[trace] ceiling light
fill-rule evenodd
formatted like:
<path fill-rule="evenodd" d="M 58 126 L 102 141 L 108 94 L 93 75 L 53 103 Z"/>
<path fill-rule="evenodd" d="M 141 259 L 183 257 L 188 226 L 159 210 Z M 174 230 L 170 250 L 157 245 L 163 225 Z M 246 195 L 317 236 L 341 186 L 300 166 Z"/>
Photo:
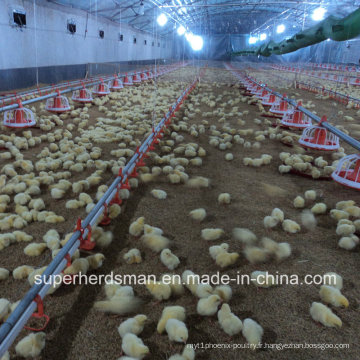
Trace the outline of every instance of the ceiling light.
<path fill-rule="evenodd" d="M 285 30 L 285 25 L 281 24 L 282 25 L 278 25 L 276 30 L 277 34 L 278 32 L 279 34 L 284 32 Z"/>
<path fill-rule="evenodd" d="M 266 33 L 262 33 L 261 35 L 260 33 L 260 41 L 262 41 L 266 40 L 267 36 L 267 34 Z"/>
<path fill-rule="evenodd" d="M 180 25 L 177 30 L 178 35 L 181 36 L 186 32 L 186 29 L 181 25 Z"/>
<path fill-rule="evenodd" d="M 185 36 L 186 40 L 190 42 L 193 36 L 193 34 L 189 32 L 184 34 L 186 35 Z"/>
<path fill-rule="evenodd" d="M 250 36 L 249 40 L 249 44 L 255 44 L 256 43 L 258 39 L 256 37 Z"/>
<path fill-rule="evenodd" d="M 162 14 L 159 15 L 157 19 L 157 22 L 159 26 L 164 26 L 167 22 L 168 20 L 166 15 L 162 13 Z"/>
<path fill-rule="evenodd" d="M 311 18 L 312 16 L 312 19 L 316 21 L 320 21 L 324 19 L 324 16 L 326 12 L 326 9 L 325 9 L 321 7 L 317 8 L 313 11 Z"/>
<path fill-rule="evenodd" d="M 201 36 L 195 35 L 193 36 L 192 36 L 190 40 L 190 44 L 192 48 L 194 51 L 198 51 L 202 49 L 203 47 L 203 38 Z"/>

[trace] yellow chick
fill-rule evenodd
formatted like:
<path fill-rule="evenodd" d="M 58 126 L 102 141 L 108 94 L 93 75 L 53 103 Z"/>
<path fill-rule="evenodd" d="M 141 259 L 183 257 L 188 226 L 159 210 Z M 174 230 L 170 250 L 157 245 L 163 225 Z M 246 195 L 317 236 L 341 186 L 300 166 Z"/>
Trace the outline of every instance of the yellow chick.
<path fill-rule="evenodd" d="M 321 303 L 317 302 L 313 302 L 310 309 L 310 313 L 313 319 L 317 322 L 319 322 L 325 326 L 330 327 L 340 327 L 342 326 L 342 322 L 340 318 L 333 313 L 327 306 Z"/>
<path fill-rule="evenodd" d="M 340 290 L 331 286 L 327 285 L 323 285 L 320 287 L 320 291 L 319 293 L 322 300 L 323 301 L 336 307 L 339 307 L 344 306 L 345 308 L 349 306 L 349 302 L 346 297 L 341 294 Z"/>
<path fill-rule="evenodd" d="M 211 285 L 206 283 L 201 283 L 197 285 L 196 292 L 196 296 L 200 298 L 206 298 L 213 294 L 213 289 Z"/>
<path fill-rule="evenodd" d="M 303 208 L 305 206 L 305 202 L 304 198 L 300 197 L 302 196 L 298 196 L 294 199 L 293 204 L 295 208 Z"/>
<path fill-rule="evenodd" d="M 217 315 L 219 323 L 224 332 L 230 336 L 233 336 L 241 332 L 242 328 L 243 327 L 242 322 L 237 316 L 232 313 L 230 308 L 228 304 L 223 304 L 221 308 L 218 312 Z"/>
<path fill-rule="evenodd" d="M 342 277 L 338 274 L 334 272 L 326 272 L 323 277 L 324 281 L 324 285 L 328 285 L 340 290 L 342 289 L 343 285 L 343 281 Z"/>
<path fill-rule="evenodd" d="M 168 247 L 170 242 L 169 239 L 161 235 L 159 235 L 155 233 L 151 233 L 142 236 L 141 239 L 145 246 L 149 248 L 153 251 L 157 253 L 164 249 Z"/>
<path fill-rule="evenodd" d="M 188 186 L 194 188 L 205 188 L 209 187 L 210 183 L 210 180 L 207 178 L 199 176 L 196 176 L 196 177 L 189 179 L 189 181 L 187 183 Z"/>
<path fill-rule="evenodd" d="M 156 300 L 160 301 L 169 299 L 171 295 L 171 288 L 169 285 L 162 282 L 149 281 L 146 285 L 147 289 Z"/>
<path fill-rule="evenodd" d="M 147 317 L 146 315 L 140 314 L 141 315 L 136 315 L 135 317 L 127 319 L 127 320 L 122 322 L 118 328 L 119 335 L 120 335 L 122 339 L 127 333 L 131 333 L 137 335 L 138 335 L 143 331 Z"/>
<path fill-rule="evenodd" d="M 317 224 L 317 221 L 313 213 L 309 210 L 304 210 L 301 215 L 301 222 L 302 224 L 306 229 L 311 231 L 315 229 Z"/>
<path fill-rule="evenodd" d="M 163 234 L 163 230 L 157 227 L 151 226 L 147 224 L 145 224 L 144 227 L 144 233 L 145 235 L 152 234 L 161 235 Z"/>
<path fill-rule="evenodd" d="M 354 249 L 359 243 L 359 238 L 355 235 L 351 235 L 347 237 L 343 237 L 339 240 L 338 245 L 339 247 L 349 251 Z"/>
<path fill-rule="evenodd" d="M 47 244 L 45 243 L 31 243 L 24 248 L 24 254 L 32 257 L 41 255 L 43 251 L 47 248 Z"/>
<path fill-rule="evenodd" d="M 31 357 L 33 358 L 39 356 L 41 352 L 44 348 L 45 346 L 45 342 L 46 334 L 43 332 L 37 332 L 39 333 L 34 333 L 30 334 L 22 339 L 16 346 L 15 349 L 17 355 L 26 358 Z"/>
<path fill-rule="evenodd" d="M 166 248 L 161 251 L 160 258 L 162 263 L 170 270 L 174 270 L 180 263 L 180 261 L 178 257 L 172 253 L 170 249 Z"/>
<path fill-rule="evenodd" d="M 216 245 L 209 247 L 209 252 L 211 257 L 215 260 L 218 254 L 220 254 L 220 253 L 228 250 L 229 246 L 227 243 L 223 243 L 219 245 Z"/>
<path fill-rule="evenodd" d="M 164 273 L 166 274 L 161 275 L 161 282 L 162 282 L 169 285 L 170 286 L 172 295 L 179 296 L 183 294 L 185 290 L 180 276 L 176 274 L 168 274 Z"/>
<path fill-rule="evenodd" d="M 336 230 L 336 234 L 340 236 L 347 236 L 351 235 L 355 233 L 356 229 L 354 225 L 345 224 L 341 224 L 337 226 Z"/>
<path fill-rule="evenodd" d="M 163 309 L 161 317 L 157 325 L 157 331 L 160 335 L 164 332 L 166 325 L 167 321 L 170 319 L 176 319 L 180 321 L 185 321 L 186 315 L 185 308 L 184 308 L 180 306 L 168 306 Z"/>
<path fill-rule="evenodd" d="M 216 257 L 216 264 L 222 268 L 224 268 L 232 265 L 235 264 L 235 263 L 239 257 L 239 254 L 235 252 L 231 253 L 229 253 L 226 251 L 222 252 L 220 252 Z"/>
<path fill-rule="evenodd" d="M 216 314 L 218 309 L 218 307 L 221 303 L 222 302 L 221 298 L 217 295 L 212 295 L 207 298 L 203 298 L 198 301 L 197 306 L 197 311 L 199 315 L 206 316 L 212 316 Z"/>
<path fill-rule="evenodd" d="M 168 320 L 165 326 L 165 329 L 168 335 L 170 341 L 179 342 L 186 344 L 186 342 L 188 338 L 188 330 L 186 327 L 185 323 L 177 319 L 172 319 Z"/>
<path fill-rule="evenodd" d="M 218 199 L 218 203 L 221 204 L 230 204 L 231 200 L 231 195 L 227 193 L 221 193 L 220 195 L 219 193 Z"/>
<path fill-rule="evenodd" d="M 195 360 L 195 351 L 192 347 L 188 346 L 186 346 L 183 351 L 181 355 L 179 354 L 175 354 L 170 357 L 169 360 Z"/>
<path fill-rule="evenodd" d="M 330 212 L 330 216 L 337 221 L 341 220 L 342 219 L 348 219 L 350 215 L 345 211 L 336 209 L 332 209 Z"/>
<path fill-rule="evenodd" d="M 267 288 L 268 288 L 277 284 L 275 282 L 275 277 L 267 272 L 261 271 L 255 271 L 251 273 L 251 281 L 256 287 Z"/>
<path fill-rule="evenodd" d="M 122 349 L 126 355 L 136 359 L 143 359 L 148 353 L 149 355 L 149 347 L 145 346 L 141 339 L 136 336 L 135 334 L 128 333 L 124 335 L 122 342 Z"/>
<path fill-rule="evenodd" d="M 124 254 L 123 258 L 126 262 L 128 264 L 137 264 L 142 262 L 142 259 L 140 251 L 137 249 L 135 248 L 128 251 L 128 252 Z"/>
<path fill-rule="evenodd" d="M 100 268 L 103 264 L 105 257 L 103 254 L 99 253 L 93 255 L 91 255 L 85 258 L 88 261 L 89 265 L 89 270 L 94 270 Z"/>
<path fill-rule="evenodd" d="M 327 207 L 325 203 L 317 203 L 311 208 L 311 212 L 314 214 L 322 214 L 326 213 L 327 209 Z"/>
<path fill-rule="evenodd" d="M 341 201 L 336 203 L 336 209 L 343 210 L 346 208 L 351 207 L 349 206 L 353 206 L 355 205 L 355 201 L 351 200 L 344 200 L 346 201 Z"/>
<path fill-rule="evenodd" d="M 269 258 L 269 254 L 268 250 L 259 247 L 253 246 L 247 246 L 244 250 L 243 252 L 247 260 L 252 264 L 261 263 L 266 262 Z"/>
<path fill-rule="evenodd" d="M 257 237 L 256 236 L 253 232 L 248 229 L 244 228 L 234 228 L 233 231 L 233 237 L 237 240 L 241 241 L 244 244 L 249 245 L 253 244 L 257 241 Z"/>
<path fill-rule="evenodd" d="M 86 274 L 89 269 L 89 263 L 87 259 L 85 258 L 78 258 L 80 259 L 76 259 L 69 267 L 65 268 L 64 273 L 66 275 L 73 275 L 81 273 L 82 274 Z"/>
<path fill-rule="evenodd" d="M 0 268 L 0 281 L 6 280 L 9 276 L 9 272 L 10 274 L 9 270 L 8 270 L 4 268 Z"/>
<path fill-rule="evenodd" d="M 34 267 L 26 265 L 22 265 L 14 269 L 12 273 L 13 274 L 13 278 L 17 280 L 27 278 L 31 272 L 32 273 L 34 271 Z"/>
<path fill-rule="evenodd" d="M 277 208 L 274 208 L 272 211 L 271 216 L 277 218 L 279 222 L 283 222 L 284 220 L 284 213 L 281 209 Z"/>
<path fill-rule="evenodd" d="M 139 236 L 143 233 L 144 229 L 145 219 L 144 217 L 140 217 L 130 225 L 129 230 L 130 235 L 138 237 Z"/>
<path fill-rule="evenodd" d="M 152 196 L 158 199 L 163 200 L 167 198 L 167 193 L 165 191 L 157 189 L 153 189 L 151 192 Z"/>
<path fill-rule="evenodd" d="M 139 298 L 135 297 L 131 286 L 121 286 L 114 284 L 109 285 L 111 286 L 105 289 L 106 294 L 109 300 L 95 302 L 94 307 L 97 310 L 103 312 L 116 314 L 121 315 L 134 312 L 141 306 L 142 302 Z"/>
<path fill-rule="evenodd" d="M 204 240 L 211 241 L 219 239 L 224 233 L 224 230 L 219 228 L 206 228 L 201 231 L 201 235 Z"/>
<path fill-rule="evenodd" d="M 301 226 L 294 221 L 289 219 L 287 219 L 283 221 L 282 226 L 284 231 L 291 233 L 296 233 L 301 230 Z"/>
<path fill-rule="evenodd" d="M 263 328 L 255 321 L 249 318 L 248 318 L 244 320 L 243 324 L 242 333 L 246 340 L 253 348 L 255 351 L 257 344 L 261 343 L 261 339 L 263 335 Z"/>
<path fill-rule="evenodd" d="M 182 280 L 183 284 L 187 287 L 192 294 L 196 296 L 197 288 L 200 282 L 200 278 L 199 275 L 198 275 L 193 272 L 189 270 L 185 270 L 182 274 Z"/>
<path fill-rule="evenodd" d="M 8 300 L 4 298 L 0 298 L 0 323 L 2 323 L 8 316 L 11 310 L 11 304 Z"/>
<path fill-rule="evenodd" d="M 264 225 L 265 228 L 267 229 L 276 227 L 278 225 L 279 221 L 278 219 L 272 216 L 266 216 L 263 221 Z"/>
<path fill-rule="evenodd" d="M 195 209 L 191 211 L 190 211 L 189 215 L 193 220 L 198 221 L 200 222 L 204 220 L 206 216 L 206 210 L 202 208 L 198 208 L 200 209 Z"/>
<path fill-rule="evenodd" d="M 214 295 L 218 295 L 223 302 L 229 302 L 232 296 L 232 290 L 230 286 L 228 285 L 218 285 L 220 286 L 216 286 L 213 292 Z"/>
<path fill-rule="evenodd" d="M 121 207 L 117 204 L 112 204 L 109 208 L 109 217 L 110 219 L 114 219 L 120 215 L 121 213 Z"/>

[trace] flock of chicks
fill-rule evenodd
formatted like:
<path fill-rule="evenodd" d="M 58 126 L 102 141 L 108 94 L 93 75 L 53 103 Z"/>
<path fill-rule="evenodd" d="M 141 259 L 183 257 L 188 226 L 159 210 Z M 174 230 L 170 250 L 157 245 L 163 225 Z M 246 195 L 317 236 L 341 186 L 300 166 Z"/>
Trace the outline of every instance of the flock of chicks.
<path fill-rule="evenodd" d="M 178 96 L 179 84 L 165 83 L 158 89 L 160 96 L 155 96 L 152 86 L 136 89 L 125 89 L 131 101 L 123 94 L 115 93 L 93 102 L 106 117 L 97 117 L 95 125 L 90 124 L 89 105 L 59 116 L 46 114 L 41 104 L 39 122 L 41 130 L 49 132 L 35 137 L 31 131 L 24 131 L 22 137 L 2 134 L 0 142 L 8 151 L 0 153 L 1 159 L 10 161 L 0 171 L 0 231 L 15 231 L 0 234 L 0 251 L 17 242 L 31 242 L 34 237 L 20 230 L 32 222 L 41 221 L 52 224 L 66 221 L 64 217 L 46 209 L 48 204 L 39 196 L 47 191 L 54 200 L 67 198 L 70 192 L 77 198 L 68 199 L 65 204 L 66 209 L 85 209 L 88 214 L 95 205 L 94 199 L 87 193 L 96 189 L 95 199 L 99 200 L 109 187 L 101 184 L 109 173 L 116 175 L 134 153 L 134 148 L 151 132 L 152 124 L 151 116 L 158 117 L 167 110 L 170 99 Z M 224 104 L 224 96 L 232 96 L 232 91 L 224 91 L 218 96 L 212 95 L 212 89 L 220 85 L 203 82 L 197 86 L 200 91 L 190 96 L 191 100 L 184 104 L 184 116 L 176 118 L 159 145 L 161 154 L 149 152 L 153 167 L 143 166 L 138 169 L 139 178 L 130 178 L 130 188 L 136 188 L 140 183 L 152 183 L 165 176 L 169 183 L 185 185 L 194 188 L 209 188 L 211 179 L 201 176 L 188 176 L 187 167 L 200 167 L 208 152 L 196 142 L 185 143 L 182 131 L 195 138 L 205 133 L 209 133 L 209 145 L 222 151 L 229 151 L 236 144 L 243 145 L 245 149 L 260 149 L 266 138 L 292 144 L 297 138 L 298 134 L 271 127 L 271 121 L 255 119 L 254 124 L 269 126 L 267 130 L 237 129 L 229 125 L 229 120 L 236 119 L 238 125 L 243 126 L 250 111 L 238 111 L 242 103 L 255 103 L 262 113 L 261 105 L 240 94 Z M 232 336 L 242 333 L 247 342 L 254 347 L 262 341 L 263 327 L 250 317 L 242 320 L 232 312 L 229 304 L 233 290 L 227 285 L 214 287 L 198 280 L 192 271 L 186 270 L 180 275 L 163 273 L 158 279 L 146 282 L 145 287 L 154 299 L 158 302 L 185 295 L 186 288 L 198 299 L 197 312 L 199 316 L 217 316 L 219 326 L 227 335 Z M 252 264 L 260 264 L 272 261 L 281 262 L 292 255 L 291 245 L 286 242 L 279 243 L 265 236 L 260 241 L 251 230 L 243 228 L 233 228 L 232 238 L 241 244 L 243 256 Z M 144 247 L 159 255 L 160 262 L 171 272 L 180 265 L 180 258 L 170 250 L 171 242 L 160 229 L 145 223 L 145 217 L 140 217 L 130 225 L 129 233 L 132 237 L 139 238 Z M 123 316 L 137 311 L 143 300 L 136 296 L 132 287 L 113 284 L 105 285 L 106 299 L 93 304 L 96 310 Z M 330 211 L 330 216 L 338 221 L 336 232 L 340 237 L 339 246 L 349 250 L 354 249 L 360 240 L 355 234 L 360 228 L 360 220 L 349 220 L 360 217 L 360 210 L 352 201 L 343 201 Z M 146 325 L 147 315 L 139 314 L 119 324 L 118 332 L 122 339 L 123 360 L 141 359 L 151 352 L 139 336 Z M 156 330 L 160 334 L 166 332 L 170 341 L 186 344 L 189 333 L 186 323 L 186 309 L 181 306 L 165 306 Z M 321 176 L 320 168 L 326 173 L 337 163 L 329 165 L 321 156 L 315 159 L 310 155 L 283 153 L 279 157 L 285 163 L 278 168 L 281 173 L 286 173 L 284 166 L 299 170 L 310 171 L 313 178 Z M 30 243 L 23 249 L 27 256 L 38 256 L 49 248 L 53 258 L 71 237 L 72 233 L 61 236 L 56 229 L 49 229 L 43 237 L 43 242 Z M 64 270 L 64 275 L 85 274 L 102 266 L 105 257 L 101 252 L 83 258 L 77 250 L 72 258 L 72 264 Z M 301 231 L 301 225 L 291 219 L 286 219 L 283 211 L 276 207 L 264 220 L 264 228 L 268 231 L 280 226 L 285 232 L 294 234 Z M 209 254 L 220 270 L 235 265 L 241 255 L 237 252 L 229 252 L 230 245 L 224 242 L 209 247 Z M 17 344 L 15 351 L 19 356 L 34 357 L 40 354 L 45 345 L 45 333 L 29 334 Z M 342 280 L 336 273 L 336 282 L 322 285 L 319 295 L 322 301 L 333 306 L 348 306 L 348 300 L 341 294 Z M 327 326 L 341 326 L 341 321 L 325 304 L 313 302 L 310 312 L 313 319 Z M 316 215 L 324 215 L 328 207 L 323 203 L 317 203 L 301 213 L 301 223 L 309 232 L 316 227 Z M 36 276 L 42 274 L 46 267 L 38 269 L 26 264 L 12 270 L 13 279 L 28 279 L 31 286 Z M 112 242 L 113 234 L 96 225 L 92 232 L 92 239 L 98 248 L 106 248 Z M 293 204 L 295 208 L 302 209 L 317 198 L 316 191 L 309 190 L 302 196 L 296 196 Z M 200 236 L 206 241 L 218 241 L 226 233 L 222 228 L 203 228 Z M 264 153 L 260 158 L 243 157 L 243 165 L 257 167 L 270 164 L 272 156 Z M 12 303 L 6 299 L 0 299 L 0 322 L 4 322 L 19 302 Z M 140 264 L 143 260 L 140 249 L 132 248 L 123 255 L 126 264 Z M 26 160 L 21 151 L 44 143 L 48 144 L 38 153 L 36 161 Z M 188 360 L 196 358 L 194 349 L 186 345 L 181 354 L 171 355 L 171 360 Z M 110 151 L 115 160 L 103 160 L 102 144 L 115 143 L 119 146 Z M 208 214 L 203 207 L 190 211 L 189 216 L 195 221 L 202 222 Z M 256 269 L 250 277 L 256 287 L 271 287 L 272 283 L 259 284 L 259 277 L 265 273 Z M 219 205 L 231 204 L 232 199 L 230 193 L 222 193 L 217 196 Z M 109 216 L 112 220 L 121 214 L 121 206 L 114 204 L 109 207 Z M 156 199 L 165 200 L 168 194 L 162 189 L 154 189 L 150 192 Z M 71 182 L 72 176 L 90 170 L 91 174 L 81 180 Z M 0 280 L 6 280 L 10 274 L 9 270 L 0 268 Z M 128 199 L 131 193 L 123 188 L 119 194 L 121 199 Z M 342 149 L 332 157 L 335 162 L 345 155 Z M 225 161 L 233 161 L 234 153 L 225 152 Z M 189 122 L 201 114 L 203 120 L 194 125 Z M 219 127 L 210 124 L 210 118 L 217 116 Z M 200 113 L 200 105 L 207 105 L 210 111 Z M 67 127 L 51 131 L 71 119 Z M 53 286 L 48 294 L 55 292 L 59 286 Z M 147 95 L 150 100 L 144 105 L 143 100 Z M 73 139 L 73 131 L 79 134 Z"/>

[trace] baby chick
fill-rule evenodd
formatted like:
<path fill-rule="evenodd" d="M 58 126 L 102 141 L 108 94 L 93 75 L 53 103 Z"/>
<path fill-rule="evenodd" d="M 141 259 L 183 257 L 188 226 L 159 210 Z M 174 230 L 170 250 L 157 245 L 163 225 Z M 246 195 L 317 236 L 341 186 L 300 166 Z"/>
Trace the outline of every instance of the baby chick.
<path fill-rule="evenodd" d="M 169 319 L 166 323 L 165 329 L 168 335 L 170 341 L 181 342 L 185 344 L 188 338 L 188 330 L 186 327 L 185 323 L 179 320 L 175 319 Z"/>
<path fill-rule="evenodd" d="M 170 242 L 167 238 L 161 235 L 159 235 L 155 233 L 151 233 L 142 236 L 141 239 L 144 244 L 145 245 L 153 251 L 157 253 L 164 249 L 168 247 Z"/>
<path fill-rule="evenodd" d="M 220 195 L 219 193 L 218 199 L 218 203 L 221 204 L 230 204 L 231 200 L 231 198 L 230 194 L 226 193 L 221 193 Z"/>
<path fill-rule="evenodd" d="M 224 233 L 224 230 L 219 228 L 206 228 L 201 231 L 201 235 L 204 240 L 211 241 L 219 239 Z"/>
<path fill-rule="evenodd" d="M 281 209 L 277 208 L 274 208 L 272 211 L 271 216 L 276 218 L 280 221 L 278 222 L 283 222 L 284 220 L 284 213 Z"/>
<path fill-rule="evenodd" d="M 181 321 L 185 321 L 186 315 L 185 308 L 184 308 L 180 306 L 168 306 L 163 309 L 161 317 L 157 325 L 157 331 L 160 335 L 164 332 L 166 325 L 169 319 L 176 319 Z"/>
<path fill-rule="evenodd" d="M 310 313 L 313 319 L 314 320 L 321 323 L 325 326 L 330 327 L 340 327 L 342 326 L 342 322 L 340 318 L 333 313 L 327 306 L 321 303 L 317 302 L 313 302 L 310 309 Z"/>
<path fill-rule="evenodd" d="M 334 272 L 328 272 L 323 275 L 324 280 L 324 285 L 328 285 L 340 290 L 342 289 L 343 285 L 343 281 L 342 277 L 338 274 Z"/>
<path fill-rule="evenodd" d="M 261 339 L 263 334 L 263 328 L 255 321 L 249 318 L 248 318 L 244 320 L 243 324 L 242 333 L 243 335 L 246 339 L 249 344 L 255 349 L 257 344 L 261 343 Z"/>
<path fill-rule="evenodd" d="M 331 286 L 327 285 L 323 285 L 320 287 L 320 291 L 319 293 L 322 300 L 323 301 L 336 307 L 339 307 L 344 306 L 345 308 L 349 306 L 349 302 L 346 297 L 341 294 L 340 290 Z"/>
<path fill-rule="evenodd" d="M 197 209 L 190 211 L 189 215 L 192 219 L 200 222 L 204 220 L 206 216 L 206 210 L 202 208 L 198 208 L 200 209 Z"/>
<path fill-rule="evenodd" d="M 24 254 L 32 257 L 37 256 L 38 256 L 47 248 L 47 244 L 45 243 L 31 243 L 24 248 Z"/>
<path fill-rule="evenodd" d="M 228 285 L 218 285 L 220 286 L 216 286 L 213 292 L 214 295 L 218 295 L 223 302 L 229 302 L 232 296 L 232 290 L 230 286 Z"/>
<path fill-rule="evenodd" d="M 327 207 L 325 203 L 318 203 L 316 204 L 311 208 L 311 212 L 314 214 L 319 215 L 317 214 L 322 214 L 326 213 L 327 209 Z"/>
<path fill-rule="evenodd" d="M 287 219 L 283 221 L 282 226 L 284 231 L 291 233 L 296 233 L 301 230 L 301 226 L 294 221 L 289 219 Z"/>
<path fill-rule="evenodd" d="M 151 193 L 155 198 L 160 199 L 162 200 L 167 198 L 167 193 L 164 191 L 163 190 L 153 189 L 151 192 Z"/>
<path fill-rule="evenodd" d="M 148 347 L 144 345 L 143 341 L 134 334 L 128 333 L 126 334 L 125 334 L 122 340 L 122 349 L 126 355 L 136 359 L 143 359 L 148 353 L 149 355 L 149 349 Z"/>
<path fill-rule="evenodd" d="M 237 316 L 232 313 L 230 308 L 228 304 L 223 304 L 217 315 L 219 323 L 224 332 L 230 336 L 233 336 L 241 332 L 243 326 L 241 321 Z"/>
<path fill-rule="evenodd" d="M 211 257 L 215 260 L 218 254 L 220 253 L 228 250 L 229 246 L 227 243 L 223 243 L 219 245 L 216 245 L 209 247 L 209 252 Z"/>
<path fill-rule="evenodd" d="M 315 229 L 317 224 L 317 221 L 313 213 L 309 210 L 304 210 L 301 215 L 301 222 L 302 224 L 306 229 L 311 231 Z"/>
<path fill-rule="evenodd" d="M 127 319 L 127 320 L 122 322 L 118 328 L 119 333 L 122 338 L 128 333 L 133 333 L 131 334 L 139 335 L 143 330 L 147 317 L 146 315 L 140 314 L 141 315 L 136 315 L 135 317 Z"/>
<path fill-rule="evenodd" d="M 64 273 L 66 275 L 73 275 L 81 273 L 82 274 L 86 274 L 89 269 L 89 263 L 87 259 L 85 258 L 78 258 L 80 259 L 76 259 L 69 267 L 65 268 Z"/>
<path fill-rule="evenodd" d="M 171 287 L 163 282 L 159 281 L 160 282 L 150 281 L 145 285 L 147 289 L 156 300 L 160 301 L 169 299 L 171 295 Z"/>
<path fill-rule="evenodd" d="M 248 229 L 244 228 L 234 228 L 233 231 L 233 237 L 237 240 L 241 241 L 243 244 L 250 245 L 256 242 L 257 241 L 257 237 L 256 236 L 253 232 Z"/>
<path fill-rule="evenodd" d="M 97 269 L 101 267 L 105 258 L 104 254 L 98 253 L 87 257 L 86 258 L 87 262 L 88 260 L 89 266 L 89 270 L 93 270 Z"/>
<path fill-rule="evenodd" d="M 294 199 L 293 204 L 295 208 L 303 208 L 305 206 L 305 202 L 304 198 L 300 197 L 302 196 L 298 196 Z"/>
<path fill-rule="evenodd" d="M 130 225 L 129 230 L 130 235 L 138 237 L 139 236 L 143 233 L 144 229 L 145 219 L 144 217 L 140 217 Z"/>
<path fill-rule="evenodd" d="M 215 315 L 218 309 L 218 307 L 221 303 L 222 302 L 221 298 L 217 295 L 212 295 L 207 298 L 203 298 L 198 301 L 197 306 L 197 311 L 199 315 L 206 316 L 211 316 Z"/>
<path fill-rule="evenodd" d="M 160 256 L 161 262 L 170 270 L 174 270 L 180 263 L 180 261 L 178 257 L 172 253 L 170 249 L 167 248 L 162 250 Z"/>
<path fill-rule="evenodd" d="M 251 281 L 256 287 L 267 288 L 276 285 L 275 282 L 274 276 L 270 275 L 268 272 L 260 271 L 255 271 L 251 273 Z"/>
<path fill-rule="evenodd" d="M 45 346 L 45 342 L 46 334 L 43 332 L 39 332 L 37 333 L 32 333 L 25 337 L 16 345 L 15 350 L 17 355 L 26 358 L 31 357 L 33 358 L 39 356 L 41 352 Z"/>
<path fill-rule="evenodd" d="M 265 228 L 267 229 L 276 227 L 278 225 L 279 221 L 278 219 L 272 216 L 266 216 L 263 221 L 264 225 Z"/>
<path fill-rule="evenodd" d="M 142 259 L 140 251 L 137 249 L 135 248 L 128 251 L 128 252 L 124 254 L 123 258 L 126 262 L 128 264 L 141 263 L 142 261 Z"/>
<path fill-rule="evenodd" d="M 239 255 L 237 252 L 229 253 L 226 251 L 222 251 L 224 252 L 220 252 L 216 257 L 216 264 L 222 268 L 224 268 L 232 265 L 236 262 L 239 257 Z"/>
<path fill-rule="evenodd" d="M 252 264 L 261 263 L 266 262 L 269 258 L 270 254 L 268 250 L 255 246 L 246 246 L 243 252 L 247 260 Z"/>

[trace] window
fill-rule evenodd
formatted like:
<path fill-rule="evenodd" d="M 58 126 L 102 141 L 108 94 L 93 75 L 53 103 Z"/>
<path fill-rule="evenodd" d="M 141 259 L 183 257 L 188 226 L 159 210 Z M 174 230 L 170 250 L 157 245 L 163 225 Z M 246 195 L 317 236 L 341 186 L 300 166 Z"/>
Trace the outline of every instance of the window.
<path fill-rule="evenodd" d="M 147 45 L 147 40 L 145 38 L 144 43 L 144 45 Z"/>
<path fill-rule="evenodd" d="M 124 39 L 123 35 L 124 34 L 119 34 L 119 41 L 123 41 L 123 37 Z"/>
<path fill-rule="evenodd" d="M 136 44 L 137 42 L 137 40 L 135 36 L 133 39 L 133 44 Z"/>
<path fill-rule="evenodd" d="M 27 26 L 26 25 L 26 12 L 21 10 L 17 10 L 13 9 L 12 14 L 12 24 L 16 26 L 23 27 Z"/>
<path fill-rule="evenodd" d="M 71 19 L 67 21 L 67 31 L 71 34 L 75 34 L 76 32 L 76 25 L 75 21 Z"/>
<path fill-rule="evenodd" d="M 154 46 L 154 41 L 152 41 L 152 46 Z"/>
<path fill-rule="evenodd" d="M 99 30 L 99 36 L 102 40 L 104 37 L 104 30 Z"/>

